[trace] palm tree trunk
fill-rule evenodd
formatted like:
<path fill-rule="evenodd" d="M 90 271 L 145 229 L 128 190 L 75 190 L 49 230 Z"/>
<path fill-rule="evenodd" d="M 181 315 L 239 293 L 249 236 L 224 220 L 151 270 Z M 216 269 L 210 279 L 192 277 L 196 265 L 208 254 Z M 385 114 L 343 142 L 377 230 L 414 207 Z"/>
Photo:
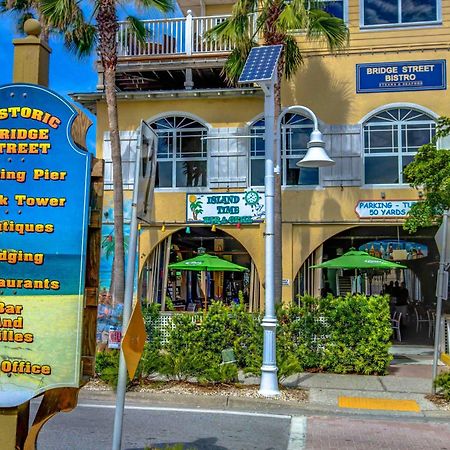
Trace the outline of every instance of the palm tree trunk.
<path fill-rule="evenodd" d="M 123 213 L 123 194 L 122 165 L 117 106 L 115 79 L 117 62 L 117 51 L 116 34 L 118 27 L 115 0 L 100 0 L 97 18 L 99 37 L 99 51 L 102 65 L 104 70 L 105 90 L 109 130 L 110 130 L 111 153 L 113 168 L 113 194 L 114 216 L 114 240 L 115 238 L 113 275 L 114 283 L 114 303 L 123 302 L 124 298 L 125 280 Z"/>
<path fill-rule="evenodd" d="M 111 145 L 111 151 L 113 170 L 113 194 L 114 216 L 114 236 L 115 240 L 113 273 L 114 285 L 113 289 L 115 302 L 123 302 L 125 284 L 124 253 L 124 236 L 123 225 L 124 221 L 123 208 L 123 193 L 122 164 L 120 142 L 119 131 L 115 85 L 115 70 L 110 68 L 105 68 L 105 89 Z"/>

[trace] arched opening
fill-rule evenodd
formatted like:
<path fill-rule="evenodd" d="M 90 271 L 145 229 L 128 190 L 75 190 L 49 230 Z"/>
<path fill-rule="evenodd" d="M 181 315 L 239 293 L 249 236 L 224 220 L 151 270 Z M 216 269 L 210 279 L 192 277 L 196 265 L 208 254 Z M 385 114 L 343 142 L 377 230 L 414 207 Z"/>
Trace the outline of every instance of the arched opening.
<path fill-rule="evenodd" d="M 384 226 L 359 226 L 340 233 L 327 240 L 309 255 L 297 274 L 295 281 L 294 292 L 297 296 L 307 294 L 319 297 L 321 289 L 327 285 L 336 296 L 359 292 L 367 295 L 384 293 L 387 285 L 391 300 L 391 313 L 402 311 L 404 319 L 402 323 L 402 343 L 432 345 L 433 333 L 433 313 L 435 306 L 436 273 L 438 268 L 439 255 L 434 238 L 436 228 L 423 229 L 414 234 L 410 235 L 399 226 Z M 351 248 L 366 251 L 373 256 L 398 262 L 407 267 L 406 269 L 397 269 L 386 271 L 355 272 L 354 270 L 345 270 L 315 269 L 310 266 L 339 257 Z M 403 296 L 398 289 L 391 291 L 390 283 L 395 289 L 397 282 L 400 289 L 403 282 L 408 292 L 406 305 L 403 305 Z"/>
<path fill-rule="evenodd" d="M 160 303 L 162 310 L 172 309 L 182 311 L 189 311 L 202 309 L 205 305 L 201 286 L 201 273 L 194 271 L 180 271 L 167 269 L 170 263 L 186 260 L 203 253 L 211 254 L 248 268 L 243 272 L 208 272 L 206 281 L 208 302 L 218 300 L 227 304 L 238 303 L 242 297 L 248 311 L 255 311 L 259 310 L 260 294 L 260 282 L 258 273 L 250 255 L 243 245 L 230 235 L 219 228 L 213 231 L 211 227 L 188 226 L 175 232 L 159 243 L 153 250 L 144 264 L 140 279 L 139 287 L 141 298 L 148 303 Z"/>

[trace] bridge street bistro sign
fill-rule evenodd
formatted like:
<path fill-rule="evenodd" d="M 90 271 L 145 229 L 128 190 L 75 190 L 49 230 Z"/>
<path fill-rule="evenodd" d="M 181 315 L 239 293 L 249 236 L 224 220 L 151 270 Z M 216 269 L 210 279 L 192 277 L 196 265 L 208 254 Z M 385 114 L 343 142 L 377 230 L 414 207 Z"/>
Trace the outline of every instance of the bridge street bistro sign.
<path fill-rule="evenodd" d="M 0 356 L 0 407 L 14 407 L 47 390 L 58 387 L 79 387 L 81 340 L 90 176 L 90 154 L 76 147 L 70 136 L 72 122 L 77 114 L 73 107 L 57 94 L 36 85 L 17 84 L 0 87 Z"/>
<path fill-rule="evenodd" d="M 442 90 L 446 89 L 446 60 L 426 60 L 424 61 L 390 62 L 382 63 L 356 64 L 356 93 L 362 93 L 387 92 L 437 90 Z"/>
<path fill-rule="evenodd" d="M 404 200 L 396 200 L 392 201 L 384 200 L 360 200 L 355 207 L 355 211 L 358 216 L 363 219 L 374 218 L 403 218 L 407 216 L 411 207 L 418 201 Z"/>
<path fill-rule="evenodd" d="M 231 192 L 226 192 L 214 194 L 199 194 L 193 193 L 187 194 L 186 207 L 187 222 L 193 222 L 209 224 L 224 225 L 249 224 L 263 221 L 265 217 L 265 201 L 264 194 L 253 190 L 235 193 Z"/>

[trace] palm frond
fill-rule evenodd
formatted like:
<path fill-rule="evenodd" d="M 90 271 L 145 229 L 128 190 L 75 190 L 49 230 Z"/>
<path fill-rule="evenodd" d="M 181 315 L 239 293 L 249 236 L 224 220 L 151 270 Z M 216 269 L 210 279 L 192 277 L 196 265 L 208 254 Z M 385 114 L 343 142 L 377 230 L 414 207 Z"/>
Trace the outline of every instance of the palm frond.
<path fill-rule="evenodd" d="M 0 12 L 4 12 L 11 11 L 20 12 L 27 11 L 27 12 L 31 10 L 33 5 L 31 0 L 2 0 L 0 3 Z"/>
<path fill-rule="evenodd" d="M 348 44 L 349 33 L 346 25 L 343 20 L 335 17 L 320 9 L 313 9 L 309 11 L 308 17 L 309 19 L 306 31 L 308 39 L 316 40 L 325 39 L 331 51 L 342 49 Z"/>
<path fill-rule="evenodd" d="M 220 42 L 226 45 L 240 45 L 244 41 L 252 40 L 251 31 L 251 17 L 247 15 L 237 15 L 237 16 L 229 18 L 207 31 L 204 35 L 204 38 L 209 41 L 213 41 Z"/>
<path fill-rule="evenodd" d="M 294 76 L 296 72 L 303 62 L 303 60 L 300 49 L 294 37 L 289 35 L 285 37 L 284 50 L 284 72 L 287 79 L 289 79 Z"/>
<path fill-rule="evenodd" d="M 232 16 L 243 15 L 248 15 L 253 13 L 257 11 L 259 0 L 238 0 L 234 5 L 232 9 Z"/>
<path fill-rule="evenodd" d="M 25 23 L 28 19 L 35 18 L 34 14 L 30 11 L 25 11 L 20 14 L 17 24 L 17 31 L 22 34 L 25 34 L 24 29 L 24 25 Z"/>
<path fill-rule="evenodd" d="M 248 55 L 251 49 L 256 44 L 252 41 L 249 40 L 241 42 L 241 45 L 234 48 L 230 55 L 225 63 L 222 73 L 225 77 L 227 82 L 231 85 L 236 83 L 243 69 Z"/>
<path fill-rule="evenodd" d="M 61 30 L 69 29 L 73 24 L 82 22 L 83 14 L 76 0 L 40 0 L 40 12 L 51 26 Z"/>
<path fill-rule="evenodd" d="M 137 7 L 139 8 L 143 7 L 149 9 L 151 8 L 155 8 L 162 12 L 166 13 L 174 11 L 175 7 L 174 2 L 173 0 L 136 0 L 135 2 Z"/>
<path fill-rule="evenodd" d="M 146 41 L 149 36 L 148 37 L 148 32 L 145 28 L 143 23 L 137 18 L 133 16 L 127 16 L 126 20 L 130 26 L 130 32 L 132 36 L 135 36 L 140 43 L 145 44 Z"/>
<path fill-rule="evenodd" d="M 90 24 L 82 23 L 72 29 L 65 32 L 64 37 L 65 44 L 68 49 L 78 57 L 81 58 L 86 56 L 90 54 L 97 43 L 97 32 L 96 27 Z"/>
<path fill-rule="evenodd" d="M 305 2 L 298 0 L 294 0 L 286 5 L 280 14 L 276 23 L 277 29 L 285 33 L 293 30 L 297 30 L 306 28 L 308 13 L 308 11 L 305 6 Z"/>

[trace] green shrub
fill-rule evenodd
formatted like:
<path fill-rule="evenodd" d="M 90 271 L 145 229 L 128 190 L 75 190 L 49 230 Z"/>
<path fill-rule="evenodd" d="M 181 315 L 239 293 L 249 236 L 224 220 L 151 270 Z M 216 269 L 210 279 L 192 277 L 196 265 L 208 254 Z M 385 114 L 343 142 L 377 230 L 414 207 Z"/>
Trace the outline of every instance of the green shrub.
<path fill-rule="evenodd" d="M 278 377 L 282 379 L 296 372 L 311 369 L 340 373 L 385 374 L 391 358 L 389 354 L 391 328 L 388 297 L 356 295 L 346 297 L 317 299 L 307 296 L 300 298 L 298 305 L 277 308 L 277 355 Z M 262 363 L 263 343 L 263 330 L 261 326 L 261 315 L 248 313 L 241 300 L 239 305 L 226 306 L 219 302 L 213 302 L 209 309 L 197 323 L 190 314 L 174 314 L 167 342 L 162 346 L 157 330 L 149 325 L 148 321 L 154 320 L 159 312 L 157 308 L 147 311 L 147 327 L 150 339 L 145 349 L 141 372 L 147 375 L 156 372 L 181 381 L 194 376 L 200 381 L 219 382 L 229 382 L 237 379 L 237 370 L 259 375 Z M 222 350 L 232 347 L 236 360 L 235 364 L 222 364 Z"/>
<path fill-rule="evenodd" d="M 450 401 L 450 371 L 446 371 L 448 372 L 443 372 L 438 375 L 434 381 L 434 386 L 438 388 L 440 388 L 440 392 L 444 397 L 446 400 Z"/>
<path fill-rule="evenodd" d="M 376 296 L 368 298 L 364 295 L 347 296 L 335 298 L 331 296 L 321 299 L 317 299 L 307 296 L 299 298 L 299 305 L 293 305 L 288 308 L 278 311 L 280 327 L 285 328 L 295 343 L 295 351 L 301 367 L 305 369 L 317 369 L 337 373 L 385 374 L 391 358 L 388 351 L 390 346 L 391 329 L 388 298 Z"/>
<path fill-rule="evenodd" d="M 95 371 L 98 377 L 112 387 L 116 389 L 118 381 L 119 363 L 119 350 L 113 350 L 111 351 L 104 351 L 96 353 L 96 360 Z"/>

